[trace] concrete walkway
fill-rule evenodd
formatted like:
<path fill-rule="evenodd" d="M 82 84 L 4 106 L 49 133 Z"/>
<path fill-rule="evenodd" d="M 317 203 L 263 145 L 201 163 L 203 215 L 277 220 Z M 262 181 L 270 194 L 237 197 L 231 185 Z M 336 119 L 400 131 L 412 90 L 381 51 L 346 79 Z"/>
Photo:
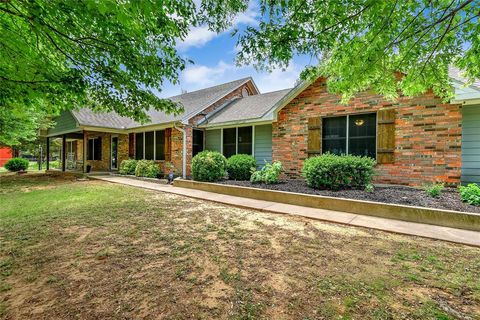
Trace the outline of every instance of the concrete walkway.
<path fill-rule="evenodd" d="M 423 224 L 356 214 L 299 206 L 226 195 L 180 187 L 124 177 L 118 176 L 107 175 L 103 176 L 91 176 L 90 178 L 147 189 L 176 194 L 193 198 L 231 205 L 239 207 L 277 213 L 295 215 L 325 221 L 398 233 L 429 238 L 470 245 L 480 247 L 480 232 Z"/>

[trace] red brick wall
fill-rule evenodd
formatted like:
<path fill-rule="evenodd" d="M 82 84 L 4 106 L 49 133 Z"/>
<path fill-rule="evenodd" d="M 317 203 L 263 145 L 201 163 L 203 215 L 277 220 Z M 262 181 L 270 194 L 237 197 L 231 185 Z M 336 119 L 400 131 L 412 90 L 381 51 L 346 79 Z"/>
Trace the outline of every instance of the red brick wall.
<path fill-rule="evenodd" d="M 287 175 L 292 178 L 299 177 L 303 163 L 307 156 L 308 118 L 318 116 L 336 116 L 366 112 L 374 112 L 382 108 L 395 108 L 396 112 L 395 127 L 395 162 L 391 164 L 377 164 L 377 175 L 374 182 L 410 185 L 420 185 L 430 182 L 445 182 L 449 184 L 456 184 L 460 183 L 461 167 L 461 105 L 445 104 L 431 92 L 415 98 L 400 97 L 396 102 L 392 103 L 381 96 L 370 92 L 366 92 L 359 94 L 346 105 L 340 103 L 340 98 L 336 95 L 328 93 L 324 79 L 318 79 L 280 111 L 278 115 L 278 121 L 273 123 L 273 160 L 280 160 L 283 164 Z"/>

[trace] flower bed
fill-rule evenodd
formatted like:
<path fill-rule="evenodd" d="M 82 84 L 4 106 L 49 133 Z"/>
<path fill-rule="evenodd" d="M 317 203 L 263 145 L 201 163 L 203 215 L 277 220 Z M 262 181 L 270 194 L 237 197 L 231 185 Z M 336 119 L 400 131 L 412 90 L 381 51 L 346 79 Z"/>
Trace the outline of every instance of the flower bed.
<path fill-rule="evenodd" d="M 285 180 L 277 184 L 252 183 L 248 181 L 223 180 L 216 183 L 272 190 L 293 192 L 325 196 L 351 199 L 372 201 L 384 203 L 415 206 L 476 213 L 480 213 L 480 207 L 472 206 L 461 201 L 458 191 L 454 189 L 450 190 L 446 189 L 438 198 L 434 198 L 426 194 L 424 190 L 402 186 L 386 186 L 376 187 L 373 192 L 367 192 L 363 190 L 342 190 L 338 191 L 320 190 L 312 189 L 302 180 Z"/>

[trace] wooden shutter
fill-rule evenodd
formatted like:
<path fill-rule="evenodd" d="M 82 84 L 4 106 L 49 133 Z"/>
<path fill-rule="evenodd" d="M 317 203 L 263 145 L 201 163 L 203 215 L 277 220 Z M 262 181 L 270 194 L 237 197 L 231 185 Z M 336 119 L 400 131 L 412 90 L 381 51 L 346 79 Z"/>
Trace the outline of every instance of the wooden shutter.
<path fill-rule="evenodd" d="M 384 109 L 378 111 L 377 116 L 377 162 L 380 164 L 387 164 L 394 163 L 395 136 L 395 109 Z"/>
<path fill-rule="evenodd" d="M 308 119 L 308 141 L 307 152 L 309 157 L 316 156 L 321 154 L 322 134 L 322 121 L 321 117 L 312 117 Z"/>

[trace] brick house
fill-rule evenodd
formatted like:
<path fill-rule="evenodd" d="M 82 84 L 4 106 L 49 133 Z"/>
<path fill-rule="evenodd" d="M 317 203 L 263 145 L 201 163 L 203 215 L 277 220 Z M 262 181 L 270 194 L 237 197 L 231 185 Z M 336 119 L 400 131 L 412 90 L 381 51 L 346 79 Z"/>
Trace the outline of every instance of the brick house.
<path fill-rule="evenodd" d="M 177 118 L 159 113 L 151 115 L 152 123 L 145 126 L 133 124 L 131 120 L 110 114 L 96 114 L 84 109 L 80 115 L 73 112 L 83 131 L 84 148 L 77 146 L 77 156 L 81 156 L 81 150 L 92 150 L 88 155 L 95 154 L 95 148 L 102 149 L 101 154 L 108 154 L 116 142 L 119 146 L 117 164 L 126 158 L 149 159 L 172 162 L 179 172 L 189 175 L 192 155 L 203 149 L 220 151 L 227 157 L 237 153 L 254 154 L 260 167 L 264 161 L 282 161 L 287 178 L 299 178 L 303 162 L 307 157 L 329 152 L 340 154 L 365 155 L 377 159 L 376 182 L 409 185 L 420 185 L 430 182 L 444 182 L 452 185 L 470 182 L 480 182 L 480 81 L 467 86 L 458 71 L 451 69 L 451 77 L 456 97 L 449 103 L 445 103 L 431 92 L 415 97 L 400 96 L 398 101 L 392 102 L 377 94 L 367 91 L 358 94 L 346 104 L 340 103 L 340 97 L 327 91 L 325 79 L 320 78 L 313 81 L 300 83 L 295 88 L 260 94 L 251 78 L 244 79 L 170 98 L 185 105 L 186 112 Z M 99 161 L 88 156 L 83 164 L 91 164 L 94 170 L 112 170 L 113 155 Z M 111 139 L 112 135 L 119 139 L 108 144 L 96 144 L 91 138 Z M 58 130 L 65 121 L 59 121 L 51 134 Z M 99 123 L 110 123 L 112 128 L 99 127 Z M 216 91 L 215 99 L 205 98 Z"/>
<path fill-rule="evenodd" d="M 163 166 L 166 161 L 173 164 L 176 172 L 190 175 L 190 165 L 192 156 L 203 149 L 204 143 L 204 130 L 196 128 L 198 122 L 230 101 L 241 97 L 259 94 L 258 89 L 251 78 L 245 78 L 212 87 L 168 98 L 182 105 L 184 109 L 183 113 L 178 115 L 166 114 L 152 109 L 147 112 L 151 120 L 148 124 L 141 124 L 113 112 L 105 113 L 97 113 L 89 109 L 81 109 L 63 112 L 54 120 L 56 124 L 47 131 L 47 154 L 50 154 L 50 145 L 53 139 L 61 140 L 62 147 L 59 157 L 62 170 L 88 171 L 113 171 L 118 170 L 120 163 L 128 158 L 154 160 Z M 47 171 L 49 166 L 47 161 Z"/>

